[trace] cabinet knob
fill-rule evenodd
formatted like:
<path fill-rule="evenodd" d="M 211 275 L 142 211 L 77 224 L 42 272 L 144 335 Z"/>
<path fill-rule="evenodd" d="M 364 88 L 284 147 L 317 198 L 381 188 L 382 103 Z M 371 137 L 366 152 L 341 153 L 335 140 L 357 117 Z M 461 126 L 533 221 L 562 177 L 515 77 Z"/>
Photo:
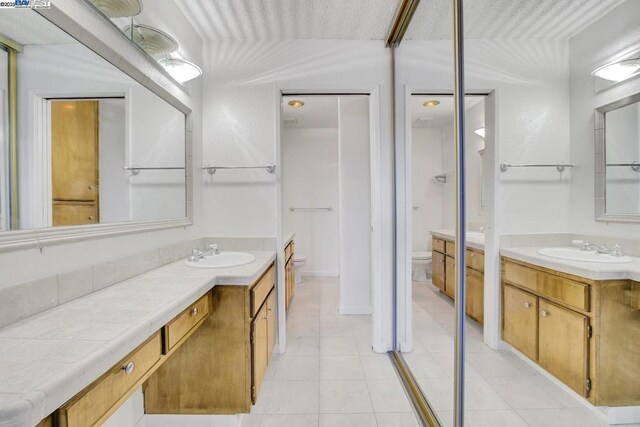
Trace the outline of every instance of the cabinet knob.
<path fill-rule="evenodd" d="M 132 361 L 128 363 L 122 368 L 125 373 L 125 374 L 129 375 L 134 372 L 135 367 L 135 363 Z"/>
<path fill-rule="evenodd" d="M 524 305 L 525 308 L 529 308 L 533 305 L 531 303 L 527 302 L 525 302 Z"/>
<path fill-rule="evenodd" d="M 90 220 L 93 220 L 94 218 L 94 216 L 88 216 L 89 221 Z"/>
<path fill-rule="evenodd" d="M 475 255 L 474 251 L 473 253 L 472 251 L 470 254 L 471 257 L 474 257 Z"/>
<path fill-rule="evenodd" d="M 198 314 L 198 309 L 197 307 L 193 307 L 191 310 L 191 315 L 194 316 Z"/>
<path fill-rule="evenodd" d="M 550 313 L 547 311 L 543 310 L 541 313 L 542 316 L 544 317 L 548 317 Z"/>
<path fill-rule="evenodd" d="M 93 185 L 89 185 L 88 188 L 90 190 L 94 190 L 94 186 Z"/>

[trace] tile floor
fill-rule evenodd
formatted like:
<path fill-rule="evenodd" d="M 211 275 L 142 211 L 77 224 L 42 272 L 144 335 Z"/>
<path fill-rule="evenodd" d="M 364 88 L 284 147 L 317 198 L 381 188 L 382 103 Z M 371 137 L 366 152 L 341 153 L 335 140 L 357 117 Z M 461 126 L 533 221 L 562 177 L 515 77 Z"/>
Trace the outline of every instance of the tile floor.
<path fill-rule="evenodd" d="M 338 314 L 339 290 L 337 278 L 306 278 L 303 285 L 298 286 L 287 319 L 288 345 L 285 354 L 275 356 L 270 366 L 257 403 L 250 414 L 243 417 L 243 426 L 305 427 L 309 426 L 332 427 L 412 427 L 418 425 L 408 399 L 387 355 L 373 353 L 370 347 L 371 327 L 370 316 L 343 316 Z"/>
<path fill-rule="evenodd" d="M 538 427 L 599 427 L 607 425 L 569 394 L 538 373 L 513 353 L 494 351 L 484 345 L 481 326 L 469 318 L 467 331 L 466 426 L 515 427 L 523 426 Z M 453 385 L 452 381 L 453 365 L 453 336 L 454 314 L 452 301 L 440 292 L 430 283 L 413 283 L 413 308 L 414 352 L 403 354 L 423 390 L 434 407 L 443 425 L 448 426 L 453 424 Z"/>

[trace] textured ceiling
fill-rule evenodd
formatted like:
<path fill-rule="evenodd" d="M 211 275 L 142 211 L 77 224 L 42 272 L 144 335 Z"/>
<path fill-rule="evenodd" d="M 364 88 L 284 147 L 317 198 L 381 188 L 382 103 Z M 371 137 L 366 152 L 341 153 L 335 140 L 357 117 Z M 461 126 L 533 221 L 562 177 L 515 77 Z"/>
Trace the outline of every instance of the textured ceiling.
<path fill-rule="evenodd" d="M 239 40 L 328 39 L 384 40 L 399 0 L 199 0 L 195 1 L 177 1 L 178 5 L 203 40 L 234 39 Z M 467 38 L 545 38 L 568 39 L 625 0 L 466 0 L 465 5 L 465 30 Z M 422 0 L 406 36 L 407 39 L 436 39 L 451 38 L 451 0 Z"/>
<path fill-rule="evenodd" d="M 431 95 L 427 96 L 419 95 L 415 95 L 411 97 L 411 107 L 412 127 L 429 128 L 434 128 L 452 124 L 454 116 L 454 111 L 453 96 L 449 95 Z M 467 96 L 465 100 L 465 109 L 468 110 L 484 100 L 484 96 Z M 441 103 L 435 107 L 424 107 L 423 103 L 430 100 L 437 100 Z"/>
<path fill-rule="evenodd" d="M 33 10 L 27 9 L 0 9 L 0 34 L 23 45 L 36 44 L 50 44 L 75 43 L 76 40 L 41 16 Z"/>

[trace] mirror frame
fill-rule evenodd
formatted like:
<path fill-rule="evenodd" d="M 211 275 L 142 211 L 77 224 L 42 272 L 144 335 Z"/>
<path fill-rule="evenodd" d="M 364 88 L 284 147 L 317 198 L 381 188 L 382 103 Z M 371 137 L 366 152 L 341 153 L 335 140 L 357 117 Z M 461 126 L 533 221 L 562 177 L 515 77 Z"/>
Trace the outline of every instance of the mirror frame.
<path fill-rule="evenodd" d="M 161 66 L 141 49 L 133 44 L 110 20 L 94 8 L 83 2 L 64 2 L 60 4 L 51 4 L 50 9 L 32 9 L 39 14 L 121 71 L 184 114 L 185 120 L 185 217 L 161 220 L 133 221 L 125 222 L 24 230 L 0 231 L 0 252 L 20 249 L 37 248 L 41 250 L 46 246 L 90 239 L 179 227 L 193 226 L 193 118 L 190 97 L 185 87 L 176 82 Z M 86 30 L 91 27 L 91 33 Z"/>
<path fill-rule="evenodd" d="M 595 205 L 595 220 L 602 222 L 640 222 L 640 213 L 636 214 L 618 214 L 606 212 L 606 113 L 632 104 L 640 102 L 640 92 L 638 92 L 608 104 L 599 107 L 594 110 L 595 118 L 595 127 L 594 131 L 595 141 L 594 185 Z"/>

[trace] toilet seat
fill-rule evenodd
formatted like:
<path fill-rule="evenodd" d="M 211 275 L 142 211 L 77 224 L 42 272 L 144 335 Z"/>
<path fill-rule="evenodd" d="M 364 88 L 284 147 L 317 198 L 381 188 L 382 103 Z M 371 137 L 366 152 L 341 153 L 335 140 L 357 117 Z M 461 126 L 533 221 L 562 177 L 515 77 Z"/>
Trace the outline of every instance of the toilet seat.
<path fill-rule="evenodd" d="M 296 262 L 300 262 L 307 261 L 307 256 L 303 254 L 294 253 L 294 256 L 293 261 Z"/>
<path fill-rule="evenodd" d="M 417 252 L 413 252 L 412 255 L 412 259 L 415 260 L 428 260 L 432 259 L 432 252 L 427 252 L 419 251 Z"/>

